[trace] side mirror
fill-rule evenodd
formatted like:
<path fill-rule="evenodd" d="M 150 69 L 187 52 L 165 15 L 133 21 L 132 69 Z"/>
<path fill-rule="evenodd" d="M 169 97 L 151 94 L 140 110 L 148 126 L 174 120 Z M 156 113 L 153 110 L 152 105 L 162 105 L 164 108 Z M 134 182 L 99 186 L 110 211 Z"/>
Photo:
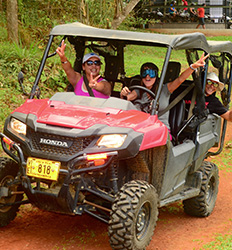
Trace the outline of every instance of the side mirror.
<path fill-rule="evenodd" d="M 30 95 L 24 90 L 23 82 L 24 76 L 22 71 L 20 71 L 18 75 L 18 81 L 20 84 L 21 88 L 23 92 L 23 94 L 24 94 L 28 96 Z"/>
<path fill-rule="evenodd" d="M 18 81 L 21 85 L 23 82 L 24 76 L 22 71 L 20 71 L 18 75 Z"/>

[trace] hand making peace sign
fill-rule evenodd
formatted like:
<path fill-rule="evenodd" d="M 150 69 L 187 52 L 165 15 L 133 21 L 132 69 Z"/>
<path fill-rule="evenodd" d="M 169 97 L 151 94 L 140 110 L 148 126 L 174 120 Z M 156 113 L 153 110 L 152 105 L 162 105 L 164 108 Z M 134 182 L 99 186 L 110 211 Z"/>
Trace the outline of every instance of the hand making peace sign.
<path fill-rule="evenodd" d="M 61 46 L 56 49 L 57 54 L 59 55 L 62 62 L 68 61 L 67 60 L 67 59 L 65 55 L 65 51 L 66 43 L 65 45 L 64 40 L 62 40 L 61 45 Z"/>
<path fill-rule="evenodd" d="M 194 63 L 192 65 L 193 68 L 196 69 L 199 67 L 203 67 L 205 65 L 205 61 L 209 56 L 211 54 L 207 54 L 206 57 L 204 52 L 203 52 L 200 59 Z"/>
<path fill-rule="evenodd" d="M 99 79 L 100 75 L 96 76 L 98 77 L 93 78 L 93 75 L 91 71 L 90 76 L 89 84 L 90 88 L 96 89 L 97 87 L 97 82 L 98 84 L 97 80 Z"/>

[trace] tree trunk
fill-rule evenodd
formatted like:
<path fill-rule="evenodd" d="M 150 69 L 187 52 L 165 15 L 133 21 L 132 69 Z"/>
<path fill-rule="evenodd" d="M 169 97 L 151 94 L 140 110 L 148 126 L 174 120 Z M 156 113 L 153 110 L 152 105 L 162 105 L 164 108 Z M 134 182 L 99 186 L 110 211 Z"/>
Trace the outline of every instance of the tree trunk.
<path fill-rule="evenodd" d="M 82 1 L 80 0 L 76 0 L 77 10 L 77 21 L 79 18 L 80 22 L 82 22 L 82 10 L 81 12 Z"/>
<path fill-rule="evenodd" d="M 3 11 L 2 0 L 0 0 L 0 11 Z"/>
<path fill-rule="evenodd" d="M 14 42 L 18 43 L 18 7 L 17 0 L 7 0 L 7 26 L 8 36 L 8 40 L 14 41 Z"/>
<path fill-rule="evenodd" d="M 141 0 L 130 0 L 130 1 L 125 8 L 124 7 L 122 11 L 119 15 L 116 13 L 120 12 L 118 11 L 119 5 L 120 0 L 116 0 L 117 3 L 115 7 L 116 9 L 115 14 L 116 14 L 113 20 L 111 25 L 112 29 L 117 29 L 119 26 L 125 19 L 128 15 L 138 3 Z"/>
<path fill-rule="evenodd" d="M 81 16 L 81 22 L 85 24 L 89 24 L 89 7 L 88 2 L 84 1 L 86 0 L 81 0 L 81 10 L 80 8 Z"/>

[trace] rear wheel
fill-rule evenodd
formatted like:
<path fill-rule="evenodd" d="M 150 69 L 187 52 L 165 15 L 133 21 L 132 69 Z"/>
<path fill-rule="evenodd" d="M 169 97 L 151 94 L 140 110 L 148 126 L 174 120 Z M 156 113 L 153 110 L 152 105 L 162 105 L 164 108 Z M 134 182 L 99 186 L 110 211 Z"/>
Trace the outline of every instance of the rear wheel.
<path fill-rule="evenodd" d="M 18 204 L 13 205 L 9 206 L 2 206 L 2 205 L 15 202 L 20 201 L 24 198 L 22 194 L 10 194 L 13 192 L 19 191 L 20 187 L 14 184 L 13 183 L 18 172 L 19 168 L 17 164 L 12 160 L 8 158 L 0 158 L 0 189 L 2 188 L 4 195 L 3 194 L 0 198 L 0 227 L 2 227 L 8 225 L 16 216 L 18 209 L 20 205 Z M 7 187 L 8 189 L 8 195 L 5 194 L 6 190 Z"/>
<path fill-rule="evenodd" d="M 200 191 L 199 195 L 193 198 L 183 201 L 184 207 L 184 211 L 188 214 L 194 216 L 201 217 L 205 217 L 209 216 L 212 212 L 214 208 L 216 202 L 218 190 L 219 180 L 218 170 L 217 166 L 213 163 L 205 161 L 202 165 L 199 170 L 202 174 L 202 182 Z"/>
<path fill-rule="evenodd" d="M 144 181 L 131 181 L 123 186 L 117 194 L 116 198 L 112 206 L 111 216 L 109 224 L 109 231 L 110 243 L 113 249 L 121 249 L 128 250 L 126 249 L 140 250 L 145 249 L 150 242 L 155 228 L 158 217 L 158 199 L 156 189 L 151 185 Z"/>

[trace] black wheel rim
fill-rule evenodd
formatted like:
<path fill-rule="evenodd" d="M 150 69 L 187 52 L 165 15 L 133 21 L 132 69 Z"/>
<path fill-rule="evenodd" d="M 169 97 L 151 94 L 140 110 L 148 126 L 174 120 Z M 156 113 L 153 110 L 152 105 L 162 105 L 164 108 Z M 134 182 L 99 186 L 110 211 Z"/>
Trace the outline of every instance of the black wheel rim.
<path fill-rule="evenodd" d="M 136 236 L 137 240 L 142 240 L 146 234 L 149 225 L 151 212 L 151 207 L 149 202 L 145 202 L 141 207 L 138 213 L 136 223 Z"/>
<path fill-rule="evenodd" d="M 4 177 L 1 181 L 0 184 L 0 188 L 1 186 L 3 187 L 7 187 L 9 186 L 12 181 L 13 183 L 14 177 L 9 175 L 9 176 Z M 0 204 L 14 203 L 13 202 L 15 201 L 16 197 L 17 196 L 13 195 L 9 197 L 4 197 L 0 199 Z M 10 206 L 7 206 L 0 208 L 0 212 L 6 212 L 11 208 Z M 10 189 L 10 191 L 16 191 L 17 189 L 17 187 L 15 186 L 11 186 Z"/>
<path fill-rule="evenodd" d="M 215 180 L 213 176 L 212 178 L 210 178 L 207 188 L 206 193 L 206 199 L 207 205 L 210 205 L 210 203 L 212 199 L 214 193 L 215 185 Z"/>

